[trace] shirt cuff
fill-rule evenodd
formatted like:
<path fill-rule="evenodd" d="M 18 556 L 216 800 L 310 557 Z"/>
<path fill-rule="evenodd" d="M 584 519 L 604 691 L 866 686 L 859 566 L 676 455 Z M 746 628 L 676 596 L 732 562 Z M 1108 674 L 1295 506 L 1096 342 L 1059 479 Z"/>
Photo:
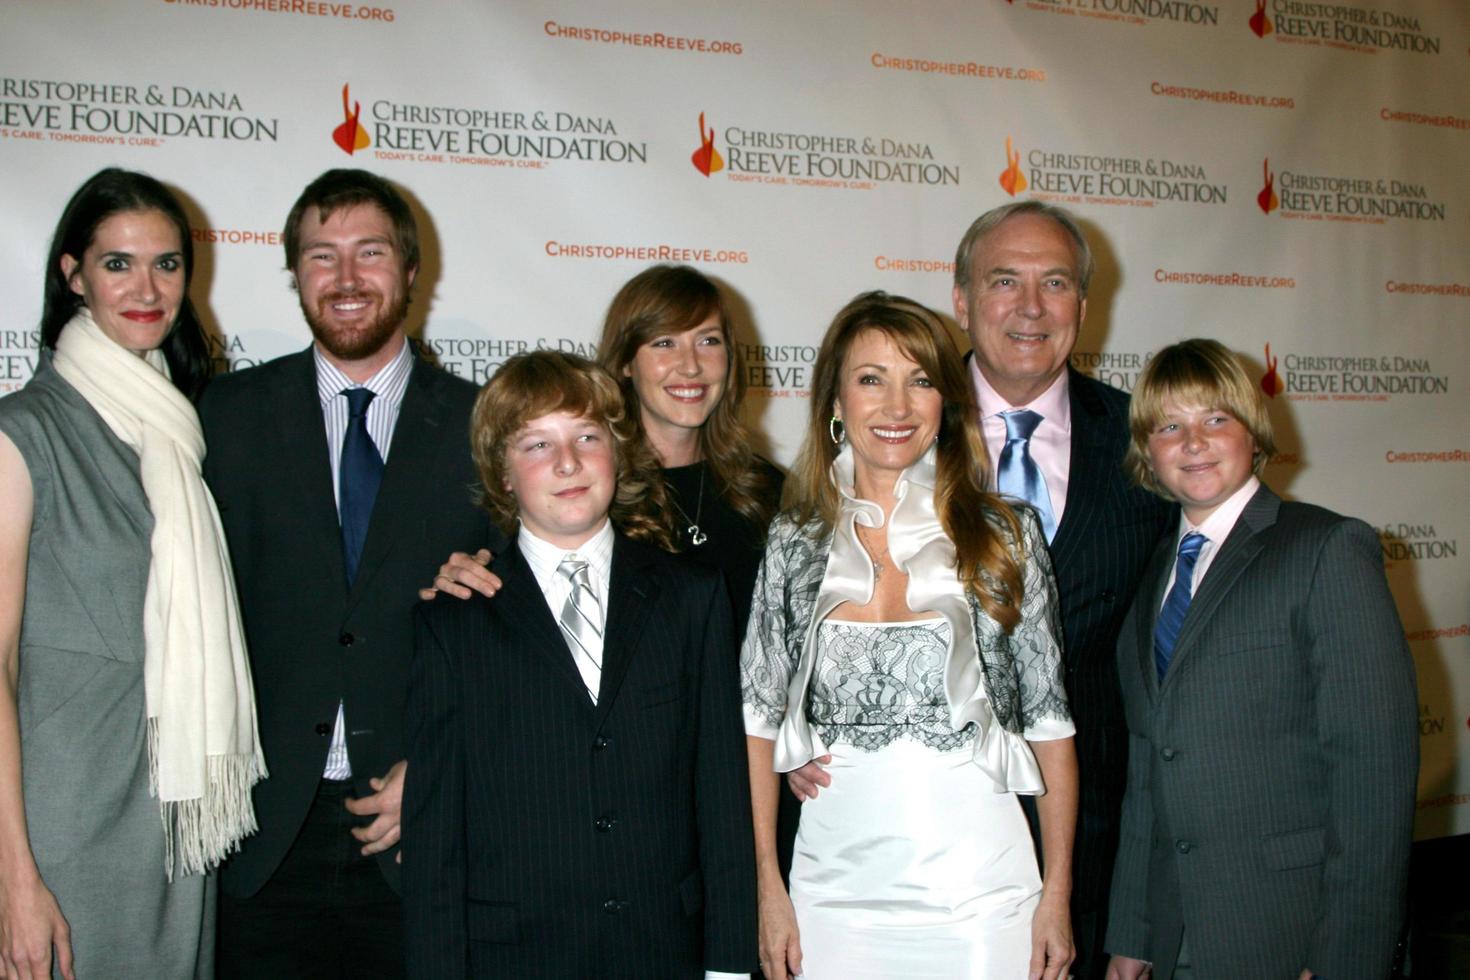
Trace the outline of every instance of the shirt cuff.
<path fill-rule="evenodd" d="M 1025 729 L 1024 736 L 1027 741 L 1051 741 L 1075 736 L 1075 726 L 1072 720 L 1048 717 L 1040 719 Z"/>
<path fill-rule="evenodd" d="M 779 732 L 779 726 L 771 724 L 758 708 L 746 703 L 743 707 L 744 726 L 745 734 L 774 741 L 777 737 Z"/>
<path fill-rule="evenodd" d="M 749 980 L 751 974 L 747 973 L 733 973 L 707 970 L 704 974 L 704 980 Z"/>

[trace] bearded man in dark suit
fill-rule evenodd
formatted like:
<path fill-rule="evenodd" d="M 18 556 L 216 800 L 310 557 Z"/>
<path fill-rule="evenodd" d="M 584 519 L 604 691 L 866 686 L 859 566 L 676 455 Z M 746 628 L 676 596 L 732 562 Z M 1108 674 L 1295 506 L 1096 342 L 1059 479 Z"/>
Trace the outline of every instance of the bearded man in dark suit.
<path fill-rule="evenodd" d="M 362 170 L 332 170 L 305 188 L 285 223 L 285 253 L 314 343 L 301 352 L 213 381 L 199 406 L 209 450 L 204 468 L 228 537 L 250 653 L 262 741 L 271 776 L 253 791 L 260 831 L 223 867 L 218 966 L 223 977 L 402 976 L 404 969 L 397 855 L 405 754 L 402 716 L 410 658 L 415 586 L 446 552 L 471 540 L 500 544 L 469 490 L 476 477 L 468 449 L 468 421 L 476 389 L 419 359 L 405 336 L 404 324 L 419 263 L 418 229 L 405 199 L 389 182 Z"/>

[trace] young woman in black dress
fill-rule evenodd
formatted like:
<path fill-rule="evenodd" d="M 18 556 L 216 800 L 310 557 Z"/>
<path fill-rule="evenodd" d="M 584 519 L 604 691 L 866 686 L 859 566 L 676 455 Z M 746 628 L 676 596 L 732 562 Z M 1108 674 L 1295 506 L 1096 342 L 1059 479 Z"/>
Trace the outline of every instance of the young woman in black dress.
<path fill-rule="evenodd" d="M 626 403 L 637 412 L 644 435 L 659 458 L 673 509 L 677 548 L 687 559 L 720 568 L 725 574 L 739 634 L 743 635 L 768 525 L 778 506 L 783 477 L 779 470 L 751 450 L 749 433 L 740 416 L 746 386 L 742 360 L 719 289 L 704 275 L 690 266 L 654 265 L 627 282 L 614 297 L 607 313 L 598 347 L 600 364 L 620 381 Z"/>

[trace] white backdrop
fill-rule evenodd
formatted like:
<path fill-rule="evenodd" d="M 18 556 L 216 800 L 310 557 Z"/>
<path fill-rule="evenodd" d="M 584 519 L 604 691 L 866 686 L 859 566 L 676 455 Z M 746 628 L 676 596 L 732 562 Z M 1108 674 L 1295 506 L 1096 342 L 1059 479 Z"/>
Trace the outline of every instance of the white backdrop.
<path fill-rule="evenodd" d="M 543 344 L 589 352 L 615 288 L 651 261 L 690 261 L 734 293 L 750 363 L 751 414 L 783 464 L 797 449 L 813 349 L 832 314 L 857 291 L 884 287 L 948 311 L 954 244 L 976 214 L 1018 196 L 1067 204 L 1085 221 L 1101 261 L 1076 359 L 1078 367 L 1126 389 L 1153 349 L 1189 335 L 1217 336 L 1250 360 L 1269 394 L 1282 448 L 1266 477 L 1280 491 L 1368 519 L 1383 535 L 1385 561 L 1420 673 L 1422 750 L 1419 836 L 1470 832 L 1470 566 L 1457 549 L 1469 537 L 1466 326 L 1470 318 L 1470 9 L 1460 0 L 941 0 L 926 2 L 454 2 L 448 0 L 39 0 L 7 3 L 0 39 L 0 295 L 0 393 L 21 387 L 33 369 L 45 245 L 64 200 L 93 170 L 112 164 L 151 171 L 187 197 L 197 229 L 196 301 L 220 337 L 220 359 L 241 367 L 301 348 L 308 339 L 283 267 L 278 231 L 299 188 L 327 167 L 365 166 L 405 186 L 419 208 L 428 244 L 416 296 L 417 332 L 448 368 L 480 381 L 514 351 Z"/>

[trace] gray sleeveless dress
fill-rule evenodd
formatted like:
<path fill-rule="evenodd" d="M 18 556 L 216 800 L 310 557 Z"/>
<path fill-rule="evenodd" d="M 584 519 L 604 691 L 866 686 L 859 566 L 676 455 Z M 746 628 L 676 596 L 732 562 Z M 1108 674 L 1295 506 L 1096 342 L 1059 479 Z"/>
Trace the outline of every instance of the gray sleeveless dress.
<path fill-rule="evenodd" d="M 91 407 L 54 369 L 44 351 L 34 377 L 23 390 L 0 400 L 0 428 L 19 449 L 29 470 L 35 498 L 20 641 L 19 712 L 25 807 L 31 846 L 41 874 L 70 925 L 78 980 L 178 980 L 213 977 L 214 878 L 196 875 L 165 881 L 163 832 L 158 801 L 149 795 L 145 725 L 143 613 L 153 521 L 140 481 L 137 454 L 117 439 Z"/>

